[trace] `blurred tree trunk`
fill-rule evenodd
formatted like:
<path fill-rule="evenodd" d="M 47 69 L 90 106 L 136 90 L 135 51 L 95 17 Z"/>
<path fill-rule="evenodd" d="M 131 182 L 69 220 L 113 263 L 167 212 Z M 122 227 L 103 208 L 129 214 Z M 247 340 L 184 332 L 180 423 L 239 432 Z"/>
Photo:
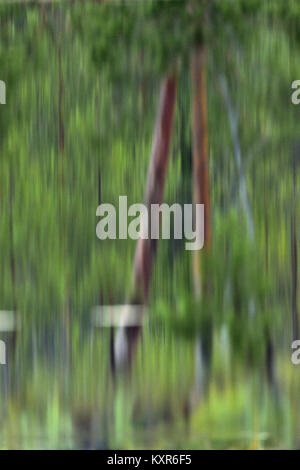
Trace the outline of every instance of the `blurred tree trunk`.
<path fill-rule="evenodd" d="M 226 77 L 220 74 L 219 79 L 220 89 L 228 115 L 229 124 L 231 132 L 233 144 L 233 150 L 236 168 L 238 176 L 240 200 L 245 214 L 248 227 L 248 231 L 249 237 L 252 242 L 254 241 L 254 220 L 248 195 L 245 172 L 243 162 L 239 134 L 238 112 L 233 106 Z"/>
<path fill-rule="evenodd" d="M 204 249 L 209 252 L 211 241 L 211 222 L 209 168 L 208 137 L 207 110 L 206 81 L 206 50 L 205 45 L 200 45 L 194 51 L 192 55 L 191 62 L 192 98 L 192 131 L 193 175 L 193 198 L 194 204 L 204 204 Z M 196 298 L 201 298 L 201 282 L 200 259 L 198 251 L 194 251 L 194 256 L 193 269 L 194 289 Z"/>
<path fill-rule="evenodd" d="M 10 174 L 10 216 L 9 220 L 10 224 L 10 262 L 11 270 L 12 292 L 12 304 L 13 314 L 15 317 L 15 324 L 17 326 L 18 318 L 17 302 L 16 281 L 16 265 L 15 250 L 14 241 L 15 237 L 14 222 L 14 183 L 13 170 L 11 167 Z M 14 357 L 16 349 L 17 335 L 17 327 L 15 327 L 12 333 L 10 342 L 12 349 L 12 357 Z"/>
<path fill-rule="evenodd" d="M 151 204 L 162 204 L 166 175 L 173 123 L 175 106 L 177 82 L 177 75 L 174 71 L 174 73 L 164 78 L 161 88 L 159 103 L 159 107 L 156 122 L 149 167 L 146 191 L 144 202 L 150 216 Z M 151 240 L 149 235 L 148 239 L 139 239 L 136 250 L 133 275 L 134 279 L 134 299 L 142 303 L 147 302 L 148 298 L 152 274 L 153 261 L 156 253 L 157 245 L 157 240 Z M 149 225 L 149 234 L 150 232 L 150 223 Z"/>
<path fill-rule="evenodd" d="M 264 162 L 264 216 L 265 246 L 265 269 L 267 274 L 269 270 L 269 225 L 268 216 L 267 205 L 266 184 L 266 170 L 265 159 Z"/>
<path fill-rule="evenodd" d="M 63 81 L 62 58 L 62 53 L 63 31 L 63 16 L 62 7 L 60 6 L 58 14 L 58 24 L 57 28 L 58 32 L 58 123 L 59 145 L 59 151 L 61 155 L 64 153 L 65 147 L 65 133 L 63 115 L 63 99 L 64 85 Z M 63 165 L 61 166 L 62 176 L 61 174 L 62 180 L 63 185 Z"/>
<path fill-rule="evenodd" d="M 211 244 L 211 213 L 210 190 L 209 160 L 208 139 L 207 104 L 206 73 L 206 48 L 205 44 L 199 44 L 193 52 L 191 58 L 191 74 L 192 96 L 191 106 L 192 118 L 192 153 L 193 175 L 193 200 L 194 204 L 204 204 L 204 247 L 205 253 L 209 253 Z M 212 318 L 208 317 L 205 321 L 201 332 L 196 335 L 195 360 L 195 382 L 194 387 L 190 394 L 187 406 L 188 411 L 197 406 L 205 390 L 210 371 L 212 336 Z M 199 251 L 194 251 L 193 256 L 193 273 L 194 293 L 196 300 L 200 301 L 203 295 L 208 296 L 210 291 L 210 279 L 202 277 L 200 261 L 202 257 Z"/>
<path fill-rule="evenodd" d="M 10 173 L 10 219 L 9 217 L 10 225 L 10 257 L 11 275 L 12 285 L 13 305 L 13 309 L 16 310 L 16 265 L 14 247 L 14 184 L 13 171 L 11 168 Z"/>
<path fill-rule="evenodd" d="M 59 149 L 61 156 L 64 152 L 65 146 L 65 136 L 63 116 L 63 86 L 62 63 L 62 45 L 61 38 L 59 39 L 58 50 L 58 81 L 59 85 L 58 106 L 59 129 Z"/>
<path fill-rule="evenodd" d="M 65 32 L 64 24 L 65 18 L 63 14 L 63 8 L 60 4 L 57 16 L 57 49 L 58 71 L 58 148 L 59 152 L 58 159 L 58 185 L 59 201 L 60 223 L 61 227 L 65 225 L 64 216 L 63 205 L 65 201 L 65 176 L 64 167 L 65 163 L 64 159 L 65 149 L 65 129 L 63 112 L 64 100 L 64 88 L 63 65 L 63 40 L 65 40 L 64 30 Z M 63 352 L 66 364 L 69 364 L 70 358 L 69 350 L 70 340 L 70 294 L 69 275 L 67 271 L 66 277 L 63 307 L 63 331 L 62 335 L 63 341 Z M 67 261 L 67 246 L 68 242 L 66 233 L 64 229 L 61 234 L 62 254 L 63 259 Z M 65 379 L 69 380 L 68 374 L 66 374 Z M 67 366 L 67 372 L 69 369 Z"/>
<path fill-rule="evenodd" d="M 177 84 L 177 75 L 174 71 L 174 73 L 165 77 L 162 83 L 159 101 L 159 105 L 154 134 L 144 203 L 148 209 L 148 217 L 151 213 L 151 204 L 158 204 L 162 203 L 168 162 L 174 116 Z M 148 300 L 151 283 L 153 265 L 157 248 L 157 239 L 151 240 L 150 234 L 151 227 L 148 223 L 149 235 L 148 239 L 139 239 L 137 244 L 134 263 L 133 274 L 133 279 L 134 283 L 133 292 L 130 299 L 130 303 L 137 304 L 141 304 L 139 314 L 143 316 L 143 306 Z M 114 348 L 114 358 L 113 365 L 119 370 L 125 370 L 130 368 L 135 348 L 140 331 L 140 326 L 126 327 L 127 322 L 127 315 L 130 315 L 130 306 L 124 309 L 123 320 L 124 326 L 119 328 Z"/>
<path fill-rule="evenodd" d="M 296 160 L 294 155 L 293 164 L 293 201 L 292 205 L 291 226 L 291 254 L 292 288 L 292 331 L 293 339 L 299 339 L 299 332 L 298 309 L 298 295 L 297 291 L 298 283 L 298 262 L 296 226 Z"/>

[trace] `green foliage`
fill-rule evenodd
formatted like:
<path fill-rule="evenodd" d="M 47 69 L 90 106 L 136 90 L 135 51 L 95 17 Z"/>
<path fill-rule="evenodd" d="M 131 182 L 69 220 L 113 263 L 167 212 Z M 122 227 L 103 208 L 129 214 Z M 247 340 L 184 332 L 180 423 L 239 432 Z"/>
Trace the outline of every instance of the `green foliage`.
<path fill-rule="evenodd" d="M 297 407 L 299 384 L 275 402 L 262 379 L 268 360 L 268 348 L 275 339 L 286 387 L 293 381 L 289 366 L 291 294 L 292 289 L 290 217 L 299 218 L 299 207 L 293 208 L 292 164 L 299 133 L 299 108 L 290 105 L 290 81 L 299 77 L 299 2 L 245 0 L 152 2 L 81 2 L 47 5 L 45 23 L 40 5 L 0 5 L 0 78 L 7 82 L 7 105 L 0 107 L 0 278 L 0 309 L 17 309 L 21 324 L 17 353 L 17 377 L 0 376 L 5 396 L 1 410 L 4 423 L 0 447 L 12 447 L 11 436 L 17 436 L 24 447 L 32 446 L 32 436 L 47 432 L 49 446 L 74 446 L 75 439 L 101 423 L 102 446 L 117 447 L 147 446 L 168 448 L 174 443 L 185 447 L 250 447 L 261 429 L 269 431 L 267 446 L 291 444 L 290 427 L 299 436 L 297 425 L 290 416 Z M 96 237 L 96 210 L 99 200 L 117 205 L 119 195 L 128 195 L 128 204 L 143 201 L 161 76 L 179 63 L 179 88 L 165 197 L 167 204 L 192 202 L 192 152 L 190 107 L 189 58 L 195 44 L 205 41 L 207 52 L 207 81 L 212 222 L 212 245 L 210 253 L 200 252 L 203 294 L 200 302 L 194 297 L 193 254 L 184 250 L 184 240 L 160 241 L 154 271 L 150 303 L 142 340 L 137 347 L 135 367 L 130 388 L 125 380 L 113 381 L 109 368 L 110 331 L 91 331 L 90 314 L 94 305 L 125 302 L 132 288 L 132 267 L 136 242 L 120 240 L 99 241 Z M 234 107 L 238 112 L 238 131 L 247 188 L 255 229 L 254 240 L 249 237 L 247 219 L 241 204 L 239 178 L 227 112 L 218 89 L 218 75 L 225 74 Z M 62 82 L 62 117 L 65 139 L 64 149 L 59 149 L 59 78 Z M 200 368 L 194 345 L 202 346 L 204 377 L 197 377 Z M 290 409 L 285 422 L 278 403 Z M 182 410 L 189 421 L 191 434 L 187 434 Z M 190 412 L 195 394 L 200 399 Z M 164 429 L 175 429 L 171 438 Z M 247 429 L 250 435 L 241 434 L 241 429 Z M 261 412 L 256 422 L 256 408 Z M 59 68 L 59 51 L 63 58 Z M 13 390 L 6 400 L 7 389 Z"/>

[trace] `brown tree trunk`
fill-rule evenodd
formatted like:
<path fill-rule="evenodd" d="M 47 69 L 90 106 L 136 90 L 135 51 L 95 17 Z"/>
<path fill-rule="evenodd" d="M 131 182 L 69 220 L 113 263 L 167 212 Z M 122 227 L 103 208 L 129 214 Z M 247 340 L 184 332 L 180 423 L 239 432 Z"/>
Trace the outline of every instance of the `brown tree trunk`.
<path fill-rule="evenodd" d="M 151 204 L 162 204 L 168 161 L 175 107 L 177 83 L 177 73 L 173 74 L 165 77 L 162 83 L 159 101 L 159 107 L 157 116 L 149 167 L 147 185 L 144 203 L 148 209 L 148 216 L 150 213 Z M 148 224 L 149 231 L 149 235 L 148 239 L 139 239 L 137 245 L 134 262 L 133 275 L 134 286 L 131 298 L 131 303 L 140 304 L 140 315 L 143 316 L 143 304 L 147 303 L 151 284 L 152 272 L 157 246 L 157 239 L 150 239 L 150 224 Z M 128 311 L 129 312 L 128 307 L 124 309 L 123 322 L 125 326 L 119 328 L 114 348 L 114 365 L 119 371 L 130 368 L 138 337 L 141 329 L 139 326 L 131 327 L 126 327 Z"/>
<path fill-rule="evenodd" d="M 177 83 L 177 75 L 174 73 L 164 78 L 162 83 L 158 110 L 148 173 L 147 185 L 144 203 L 147 207 L 150 215 L 151 204 L 161 204 L 163 200 L 163 196 L 166 176 L 174 115 Z M 156 253 L 157 243 L 156 239 L 151 240 L 150 235 L 148 239 L 139 239 L 136 250 L 133 273 L 134 281 L 134 299 L 142 303 L 147 302 L 148 298 L 152 274 L 153 262 Z"/>
<path fill-rule="evenodd" d="M 204 204 L 204 249 L 209 252 L 211 241 L 211 224 L 210 201 L 209 166 L 208 141 L 207 107 L 206 86 L 206 51 L 204 45 L 200 45 L 194 51 L 192 55 L 191 62 L 192 98 L 192 124 L 193 168 L 193 198 L 194 204 Z M 193 271 L 194 287 L 196 298 L 200 298 L 201 294 L 201 278 L 199 252 L 195 251 L 194 256 Z"/>

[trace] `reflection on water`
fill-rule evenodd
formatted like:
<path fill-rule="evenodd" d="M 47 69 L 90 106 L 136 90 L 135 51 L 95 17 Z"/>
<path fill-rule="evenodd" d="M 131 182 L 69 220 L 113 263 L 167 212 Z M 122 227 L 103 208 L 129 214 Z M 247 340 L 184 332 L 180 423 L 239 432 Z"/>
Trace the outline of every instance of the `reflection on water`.
<path fill-rule="evenodd" d="M 130 368 L 118 370 L 111 361 L 111 332 L 106 329 L 97 329 L 74 322 L 67 331 L 62 324 L 29 332 L 27 338 L 21 337 L 15 341 L 11 333 L 5 335 L 8 351 L 8 366 L 1 366 L 1 448 L 188 448 L 245 448 L 298 447 L 297 397 L 299 389 L 294 368 L 290 361 L 289 346 L 271 351 L 268 345 L 264 361 L 254 368 L 232 351 L 231 339 L 226 325 L 214 331 L 209 345 L 200 333 L 186 338 L 176 331 L 167 331 L 163 325 L 150 321 L 137 337 L 136 331 L 126 332 L 127 340 L 138 340 Z"/>

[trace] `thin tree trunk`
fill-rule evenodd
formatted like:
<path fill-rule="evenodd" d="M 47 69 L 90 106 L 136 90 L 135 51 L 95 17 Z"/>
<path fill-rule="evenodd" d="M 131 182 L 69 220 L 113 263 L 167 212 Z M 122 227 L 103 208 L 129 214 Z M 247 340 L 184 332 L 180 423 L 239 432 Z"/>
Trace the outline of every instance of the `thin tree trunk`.
<path fill-rule="evenodd" d="M 298 295 L 297 291 L 298 285 L 298 262 L 296 226 L 296 169 L 295 158 L 294 156 L 293 167 L 293 202 L 292 206 L 291 227 L 291 259 L 292 281 L 292 332 L 294 340 L 299 338 L 299 331 L 298 308 Z"/>
<path fill-rule="evenodd" d="M 209 168 L 208 137 L 207 110 L 206 83 L 206 52 L 205 45 L 199 45 L 192 54 L 191 63 L 192 97 L 192 129 L 193 161 L 193 196 L 194 204 L 204 204 L 204 246 L 206 251 L 209 251 L 211 242 L 211 222 Z M 199 299 L 201 295 L 201 283 L 200 260 L 199 254 L 196 250 L 194 253 L 193 273 L 195 297 Z"/>
<path fill-rule="evenodd" d="M 13 219 L 14 215 L 14 207 L 13 209 L 14 201 L 14 185 L 12 171 L 11 169 L 10 178 L 10 255 L 11 277 L 12 282 L 13 300 L 13 309 L 16 309 L 16 266 L 14 248 L 14 223 Z"/>
<path fill-rule="evenodd" d="M 63 87 L 62 64 L 62 48 L 61 39 L 59 40 L 58 51 L 58 71 L 59 91 L 58 104 L 59 134 L 59 148 L 60 154 L 64 154 L 65 142 L 65 133 L 64 129 L 63 112 L 62 110 L 63 106 Z"/>
<path fill-rule="evenodd" d="M 268 218 L 267 205 L 266 184 L 266 175 L 265 160 L 264 163 L 264 218 L 265 238 L 265 266 L 266 274 L 268 274 L 269 268 L 269 227 Z"/>
<path fill-rule="evenodd" d="M 269 385 L 275 389 L 276 389 L 275 361 L 275 355 L 273 343 L 270 329 L 267 325 L 265 334 L 266 340 L 265 352 L 267 377 Z M 269 228 L 267 206 L 266 176 L 266 163 L 264 159 L 263 171 L 264 173 L 264 214 L 265 248 L 265 273 L 267 277 L 269 274 Z M 269 295 L 267 295 L 265 299 L 265 306 L 266 312 L 270 315 L 271 310 L 270 306 Z"/>
<path fill-rule="evenodd" d="M 210 191 L 209 162 L 208 139 L 207 104 L 206 73 L 206 48 L 204 44 L 200 44 L 192 53 L 191 62 L 192 102 L 192 150 L 193 172 L 193 200 L 194 204 L 204 204 L 204 249 L 207 254 L 210 251 L 211 239 L 211 214 Z M 189 409 L 193 408 L 199 400 L 203 392 L 209 370 L 209 356 L 203 356 L 203 353 L 207 352 L 206 343 L 211 341 L 211 319 L 208 319 L 207 326 L 202 334 L 198 333 L 196 338 L 195 361 L 196 368 L 195 375 L 196 382 L 190 397 L 188 405 Z M 207 278 L 204 285 L 201 277 L 200 254 L 197 250 L 193 252 L 193 271 L 194 293 L 196 300 L 200 300 L 203 293 L 208 294 L 209 290 L 209 281 Z"/>
<path fill-rule="evenodd" d="M 12 357 L 14 357 L 16 349 L 17 335 L 17 329 L 18 317 L 17 304 L 16 281 L 16 264 L 14 244 L 14 199 L 14 182 L 12 168 L 10 171 L 10 261 L 11 269 L 12 291 L 13 314 L 15 317 L 15 327 L 12 333 L 12 338 L 11 342 L 12 346 Z"/>
<path fill-rule="evenodd" d="M 230 128 L 232 136 L 234 155 L 236 167 L 238 175 L 239 184 L 239 188 L 241 203 L 243 207 L 246 217 L 248 228 L 249 237 L 252 242 L 254 239 L 254 224 L 253 217 L 249 200 L 248 195 L 245 173 L 244 167 L 242 159 L 241 149 L 239 137 L 238 124 L 238 118 L 237 111 L 233 107 L 228 86 L 227 81 L 224 75 L 221 75 L 219 78 L 220 90 L 227 110 Z"/>
<path fill-rule="evenodd" d="M 162 83 L 159 101 L 159 106 L 153 140 L 146 191 L 144 202 L 148 209 L 150 215 L 151 204 L 162 204 L 166 177 L 174 116 L 177 84 L 177 74 L 174 72 L 173 74 L 165 77 Z M 140 311 L 140 315 L 143 315 L 143 305 L 148 301 L 151 282 L 153 265 L 157 248 L 157 240 L 151 240 L 150 235 L 147 239 L 139 239 L 137 245 L 135 256 L 133 271 L 134 290 L 131 299 L 132 303 L 141 304 Z M 126 319 L 129 311 L 125 308 L 123 321 L 125 326 L 119 328 L 115 344 L 114 353 L 115 353 L 114 364 L 118 370 L 123 370 L 130 367 L 138 336 L 140 332 L 140 327 L 126 327 Z"/>
<path fill-rule="evenodd" d="M 62 6 L 60 6 L 57 19 L 58 23 L 58 41 L 57 45 L 58 61 L 58 137 L 59 159 L 58 164 L 59 178 L 58 182 L 59 188 L 58 187 L 59 197 L 59 208 L 61 220 L 63 223 L 63 201 L 65 181 L 64 178 L 64 164 L 65 142 L 65 131 L 63 115 L 64 88 L 63 71 L 63 56 L 62 52 L 63 36 L 63 15 Z M 70 308 L 69 285 L 69 280 L 67 277 L 65 291 L 65 298 L 63 308 L 63 341 L 66 358 L 66 363 L 68 364 L 70 360 L 69 348 L 70 342 Z M 66 246 L 67 242 L 65 236 L 62 236 L 62 253 L 63 259 L 67 259 L 67 251 Z M 65 380 L 68 382 L 69 378 L 68 374 L 66 374 Z"/>
<path fill-rule="evenodd" d="M 42 34 L 44 31 L 46 26 L 47 20 L 47 14 L 46 9 L 47 7 L 45 3 L 44 2 L 41 6 L 40 4 L 41 14 L 41 20 L 40 33 Z"/>
<path fill-rule="evenodd" d="M 144 203 L 148 209 L 150 215 L 151 204 L 162 204 L 163 197 L 172 131 L 174 117 L 177 80 L 177 76 L 175 73 L 164 78 L 161 88 L 159 103 L 158 115 L 157 116 L 149 167 L 147 185 Z M 153 263 L 155 257 L 157 246 L 157 240 L 151 240 L 150 235 L 148 239 L 139 239 L 137 245 L 135 257 L 133 274 L 134 282 L 134 293 L 133 298 L 144 303 L 148 301 L 149 291 L 151 282 Z"/>

